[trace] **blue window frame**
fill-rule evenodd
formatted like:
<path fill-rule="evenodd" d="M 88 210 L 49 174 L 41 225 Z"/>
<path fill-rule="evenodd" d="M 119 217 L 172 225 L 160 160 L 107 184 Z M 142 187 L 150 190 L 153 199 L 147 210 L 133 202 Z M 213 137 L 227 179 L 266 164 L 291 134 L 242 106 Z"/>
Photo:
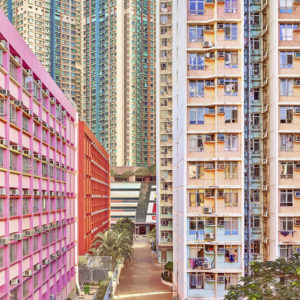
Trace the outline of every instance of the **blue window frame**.
<path fill-rule="evenodd" d="M 204 15 L 204 0 L 189 0 L 189 14 L 192 15 Z"/>
<path fill-rule="evenodd" d="M 280 68 L 292 68 L 293 66 L 293 52 L 280 52 Z"/>
<path fill-rule="evenodd" d="M 204 54 L 202 53 L 189 53 L 189 69 L 192 70 L 204 70 Z"/>
<path fill-rule="evenodd" d="M 225 13 L 236 13 L 237 11 L 237 0 L 225 0 L 225 4 L 224 9 Z"/>
<path fill-rule="evenodd" d="M 293 0 L 280 0 L 280 13 L 292 13 L 293 11 Z"/>
<path fill-rule="evenodd" d="M 298 24 L 280 24 L 280 40 L 285 41 L 292 41 L 293 39 L 293 30 L 299 29 L 298 28 Z"/>
<path fill-rule="evenodd" d="M 280 95 L 283 96 L 292 96 L 293 94 L 293 80 L 291 79 L 280 79 Z"/>
<path fill-rule="evenodd" d="M 224 94 L 227 96 L 229 95 L 234 96 L 238 95 L 238 81 L 239 80 L 235 79 L 226 78 L 225 80 L 225 84 L 224 88 L 225 88 Z"/>
<path fill-rule="evenodd" d="M 224 26 L 224 30 L 225 40 L 237 40 L 237 24 L 233 23 L 225 23 Z"/>
<path fill-rule="evenodd" d="M 201 24 L 200 26 L 189 26 L 189 42 L 196 42 L 203 41 L 204 35 L 204 28 Z"/>
<path fill-rule="evenodd" d="M 204 108 L 202 107 L 196 107 L 194 108 L 190 108 L 189 113 L 189 124 L 204 124 Z"/>
<path fill-rule="evenodd" d="M 189 96 L 192 97 L 204 97 L 204 81 L 197 80 L 193 80 L 189 82 Z"/>

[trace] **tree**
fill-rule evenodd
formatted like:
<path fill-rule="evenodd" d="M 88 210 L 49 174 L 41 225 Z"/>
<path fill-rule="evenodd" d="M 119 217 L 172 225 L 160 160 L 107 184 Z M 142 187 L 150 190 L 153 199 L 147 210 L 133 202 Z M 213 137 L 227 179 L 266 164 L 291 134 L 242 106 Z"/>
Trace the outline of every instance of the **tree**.
<path fill-rule="evenodd" d="M 240 300 L 244 299 L 253 300 L 266 300 L 270 299 L 275 300 L 283 300 L 281 299 L 289 300 L 300 299 L 300 255 L 292 255 L 289 259 L 279 258 L 274 261 L 258 262 L 253 262 L 251 265 L 251 276 L 242 278 L 241 279 L 239 284 L 229 287 L 227 295 L 225 297 L 226 300 L 233 299 Z"/>

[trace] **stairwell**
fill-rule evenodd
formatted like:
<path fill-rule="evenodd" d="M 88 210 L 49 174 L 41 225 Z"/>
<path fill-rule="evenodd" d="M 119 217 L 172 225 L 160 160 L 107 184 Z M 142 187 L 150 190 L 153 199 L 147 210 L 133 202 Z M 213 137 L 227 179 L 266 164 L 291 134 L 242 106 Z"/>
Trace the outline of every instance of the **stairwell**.
<path fill-rule="evenodd" d="M 136 214 L 136 222 L 139 223 L 144 223 L 146 219 L 148 206 L 150 195 L 152 183 L 150 182 L 142 182 L 140 190 L 140 192 L 137 209 Z"/>

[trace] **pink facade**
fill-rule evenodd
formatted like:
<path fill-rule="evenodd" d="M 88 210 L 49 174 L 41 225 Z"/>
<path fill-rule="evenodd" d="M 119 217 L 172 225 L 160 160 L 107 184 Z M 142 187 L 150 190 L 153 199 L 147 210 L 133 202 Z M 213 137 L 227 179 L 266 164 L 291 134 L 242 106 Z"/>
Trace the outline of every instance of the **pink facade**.
<path fill-rule="evenodd" d="M 0 11 L 0 123 L 0 299 L 65 299 L 75 290 L 75 253 L 76 153 L 76 110 L 58 87 L 2 12 Z"/>

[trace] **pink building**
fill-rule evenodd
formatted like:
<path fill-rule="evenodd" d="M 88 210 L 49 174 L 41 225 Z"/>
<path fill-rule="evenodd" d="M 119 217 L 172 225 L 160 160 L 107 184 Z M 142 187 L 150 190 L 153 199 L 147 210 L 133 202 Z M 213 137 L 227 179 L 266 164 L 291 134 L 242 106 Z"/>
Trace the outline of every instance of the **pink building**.
<path fill-rule="evenodd" d="M 0 12 L 0 166 L 0 299 L 64 299 L 75 293 L 75 249 L 76 171 L 76 110 L 58 87 L 2 12 Z"/>

